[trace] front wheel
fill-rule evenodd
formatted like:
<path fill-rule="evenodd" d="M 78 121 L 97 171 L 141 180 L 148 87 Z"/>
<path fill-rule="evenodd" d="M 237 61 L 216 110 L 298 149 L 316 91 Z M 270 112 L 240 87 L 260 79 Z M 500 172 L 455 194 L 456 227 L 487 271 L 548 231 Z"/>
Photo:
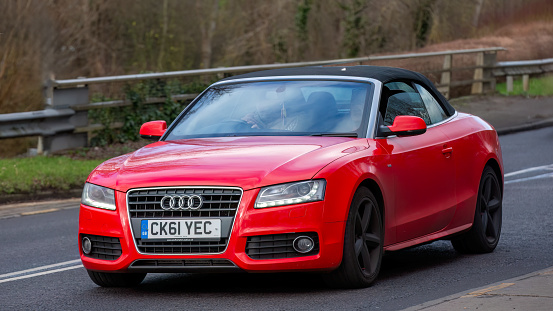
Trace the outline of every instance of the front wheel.
<path fill-rule="evenodd" d="M 93 282 L 100 286 L 105 287 L 131 287 L 139 285 L 143 281 L 146 276 L 146 273 L 111 273 L 99 272 L 87 270 L 89 276 Z"/>
<path fill-rule="evenodd" d="M 356 192 L 352 201 L 346 225 L 344 240 L 343 256 L 341 265 L 335 270 L 330 273 L 323 276 L 327 284 L 332 287 L 349 288 L 360 288 L 370 286 L 374 281 L 378 275 L 381 265 L 383 250 L 384 231 L 383 222 L 378 202 L 370 190 L 361 186 Z"/>
<path fill-rule="evenodd" d="M 502 194 L 500 184 L 495 172 L 491 167 L 487 166 L 484 170 L 480 181 L 474 219 L 472 228 L 467 232 L 451 240 L 452 245 L 458 252 L 465 253 L 488 253 L 493 251 L 496 247 L 500 237 L 502 222 Z"/>

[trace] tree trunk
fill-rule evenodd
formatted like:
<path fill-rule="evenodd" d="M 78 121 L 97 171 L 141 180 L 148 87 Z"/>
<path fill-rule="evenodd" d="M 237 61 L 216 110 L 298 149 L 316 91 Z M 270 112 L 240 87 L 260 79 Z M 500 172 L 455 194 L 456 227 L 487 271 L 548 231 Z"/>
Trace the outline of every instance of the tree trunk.
<path fill-rule="evenodd" d="M 475 13 L 473 19 L 473 23 L 472 23 L 475 28 L 478 27 L 480 15 L 484 0 L 477 0 L 477 1 L 475 9 Z"/>
<path fill-rule="evenodd" d="M 199 14 L 202 10 L 205 14 L 201 14 L 208 17 L 205 21 L 200 23 L 200 32 L 202 37 L 201 52 L 201 66 L 206 69 L 211 67 L 212 47 L 212 39 L 216 28 L 219 5 L 219 0 L 212 0 L 211 6 L 206 6 L 207 1 L 197 0 L 196 5 Z"/>
<path fill-rule="evenodd" d="M 157 66 L 157 70 L 159 71 L 163 71 L 163 62 L 165 47 L 167 33 L 168 27 L 168 0 L 163 0 L 162 18 L 163 22 L 161 38 L 159 54 L 158 55 Z"/>

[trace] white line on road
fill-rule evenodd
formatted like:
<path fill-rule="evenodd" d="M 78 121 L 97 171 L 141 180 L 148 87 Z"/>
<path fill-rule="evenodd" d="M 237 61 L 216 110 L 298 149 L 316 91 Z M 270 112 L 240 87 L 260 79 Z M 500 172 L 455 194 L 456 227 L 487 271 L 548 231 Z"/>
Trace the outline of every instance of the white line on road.
<path fill-rule="evenodd" d="M 0 283 L 33 277 L 48 274 L 64 271 L 77 268 L 82 267 L 81 260 L 77 259 L 43 266 L 33 268 L 14 272 L 9 273 L 0 275 Z M 73 266 L 49 270 L 55 268 L 62 266 L 67 266 L 72 265 Z M 41 271 L 42 270 L 48 270 L 46 271 L 40 272 L 32 274 L 26 274 L 37 271 Z M 79 263 L 79 265 L 75 265 L 73 264 Z"/>
<path fill-rule="evenodd" d="M 553 164 L 549 164 L 551 165 L 547 165 L 529 168 L 513 172 L 505 174 L 504 175 L 505 178 L 517 175 L 523 174 L 528 172 L 544 170 L 553 170 Z"/>
<path fill-rule="evenodd" d="M 26 275 L 19 276 L 17 277 L 0 280 L 0 283 L 2 283 L 23 279 L 30 278 L 38 276 L 50 274 L 79 268 L 83 267 L 81 263 L 79 265 L 62 268 L 53 270 L 45 271 L 37 273 Z"/>
<path fill-rule="evenodd" d="M 530 177 L 523 178 L 512 180 L 506 181 L 503 183 L 508 184 L 513 183 L 526 181 L 531 180 L 547 178 L 553 178 L 553 173 L 545 173 L 547 174 L 543 174 Z"/>

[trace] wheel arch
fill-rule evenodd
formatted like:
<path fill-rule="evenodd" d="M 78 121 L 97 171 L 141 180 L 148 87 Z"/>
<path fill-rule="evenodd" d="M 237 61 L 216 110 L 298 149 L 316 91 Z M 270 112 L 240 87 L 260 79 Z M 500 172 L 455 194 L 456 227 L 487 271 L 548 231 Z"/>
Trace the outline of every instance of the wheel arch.
<path fill-rule="evenodd" d="M 364 187 L 370 190 L 374 195 L 377 200 L 382 219 L 384 225 L 385 213 L 385 206 L 384 201 L 383 194 L 380 188 L 380 187 L 376 181 L 370 178 L 367 178 L 360 183 L 356 190 L 360 188 L 360 187 Z"/>
<path fill-rule="evenodd" d="M 501 191 L 502 195 L 504 192 L 504 188 L 503 190 L 504 184 L 503 175 L 499 164 L 497 160 L 495 158 L 491 158 L 486 162 L 486 166 L 487 166 L 491 167 L 494 171 L 496 175 L 499 180 Z"/>
<path fill-rule="evenodd" d="M 344 230 L 342 250 L 342 257 L 339 265 L 337 269 L 323 276 L 326 283 L 334 287 L 347 288 L 358 288 L 370 286 L 374 281 L 378 275 L 381 265 L 382 257 L 384 250 L 385 225 L 383 220 L 384 206 L 383 194 L 377 181 L 369 177 L 365 177 L 354 188 L 354 193 L 353 198 L 350 202 L 348 210 L 348 218 L 345 223 Z M 377 225 L 381 233 L 379 245 L 367 246 L 365 240 L 357 235 L 356 215 L 352 213 L 352 209 L 358 212 L 358 208 L 366 204 L 360 205 L 369 194 L 376 199 L 381 220 L 380 224 L 374 224 L 372 221 L 368 222 L 367 227 Z M 368 265 L 365 256 L 360 253 L 356 253 L 356 239 L 362 240 L 365 245 L 367 254 L 370 253 Z M 363 266 L 359 261 L 359 256 L 363 256 Z M 361 224 L 361 230 L 370 230 L 363 228 Z M 373 265 L 373 259 L 376 263 L 376 266 Z M 371 209 L 375 207 L 371 204 Z M 370 271 L 365 274 L 364 271 Z"/>

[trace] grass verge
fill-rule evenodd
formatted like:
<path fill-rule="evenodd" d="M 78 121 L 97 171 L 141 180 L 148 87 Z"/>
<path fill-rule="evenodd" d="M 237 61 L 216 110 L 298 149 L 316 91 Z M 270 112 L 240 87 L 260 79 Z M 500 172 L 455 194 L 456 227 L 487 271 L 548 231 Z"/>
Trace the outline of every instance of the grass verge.
<path fill-rule="evenodd" d="M 63 191 L 78 188 L 82 188 L 88 176 L 93 169 L 100 164 L 104 160 L 76 160 L 63 156 L 59 157 L 43 157 L 0 159 L 0 195 L 19 193 L 25 193 L 34 194 L 44 191 Z"/>
<path fill-rule="evenodd" d="M 506 87 L 506 83 L 498 83 L 496 86 L 496 91 L 503 95 L 518 95 L 541 96 L 549 96 L 553 95 L 553 75 L 550 75 L 542 77 L 529 79 L 529 88 L 528 92 L 523 92 L 522 79 L 514 80 L 513 85 L 513 92 L 507 93 Z"/>

